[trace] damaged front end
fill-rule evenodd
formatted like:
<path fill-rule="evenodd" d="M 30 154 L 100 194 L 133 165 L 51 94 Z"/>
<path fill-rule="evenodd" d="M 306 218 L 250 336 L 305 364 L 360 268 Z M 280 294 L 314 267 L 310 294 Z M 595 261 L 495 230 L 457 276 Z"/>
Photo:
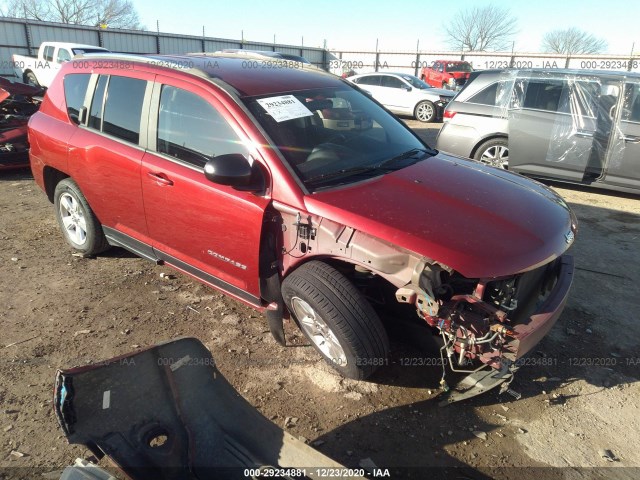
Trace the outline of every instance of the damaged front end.
<path fill-rule="evenodd" d="M 507 277 L 486 279 L 469 279 L 436 263 L 425 263 L 418 268 L 410 284 L 397 290 L 396 295 L 397 302 L 414 304 L 419 316 L 438 333 L 442 340 L 440 352 L 443 369 L 441 385 L 447 396 L 443 403 L 450 403 L 472 397 L 502 384 L 502 391 L 507 390 L 517 368 L 519 359 L 530 351 L 550 330 L 562 312 L 568 296 L 573 276 L 573 257 L 564 255 L 546 264 L 526 272 Z M 451 390 L 445 380 L 446 373 L 445 364 L 454 372 L 470 374 Z"/>
<path fill-rule="evenodd" d="M 372 278 L 381 277 L 391 285 L 397 302 L 414 306 L 418 315 L 442 341 L 440 352 L 443 371 L 440 385 L 447 396 L 442 403 L 450 403 L 473 397 L 500 385 L 506 391 L 519 364 L 518 360 L 529 352 L 549 331 L 561 315 L 568 297 L 574 272 L 573 257 L 563 253 L 573 242 L 577 226 L 575 218 L 571 216 L 571 233 L 565 235 L 557 255 L 512 275 L 486 278 L 467 278 L 455 270 L 432 259 L 424 257 L 358 230 L 321 217 L 304 215 L 290 208 L 276 204 L 283 223 L 284 256 L 283 260 L 286 270 L 314 255 L 349 262 L 354 268 L 353 280 L 362 279 L 368 273 Z M 469 374 L 452 389 L 446 383 L 447 369 L 452 372 Z M 370 300 L 384 305 L 386 301 L 364 291 Z"/>
<path fill-rule="evenodd" d="M 29 163 L 28 155 L 29 147 L 27 136 L 27 126 L 29 118 L 38 110 L 41 102 L 40 98 L 44 93 L 42 88 L 21 84 L 13 83 L 0 77 L 0 170 L 27 167 Z"/>

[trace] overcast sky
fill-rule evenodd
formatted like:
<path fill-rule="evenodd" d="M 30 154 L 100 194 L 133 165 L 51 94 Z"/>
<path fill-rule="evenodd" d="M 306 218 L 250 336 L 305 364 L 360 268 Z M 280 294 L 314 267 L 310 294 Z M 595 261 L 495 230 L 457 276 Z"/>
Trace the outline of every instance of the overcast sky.
<path fill-rule="evenodd" d="M 299 45 L 304 37 L 304 45 L 322 47 L 325 39 L 330 49 L 359 49 L 374 50 L 377 38 L 381 50 L 400 50 L 415 51 L 418 39 L 422 50 L 449 50 L 442 25 L 458 11 L 473 5 L 487 5 L 492 2 L 465 0 L 450 2 L 426 0 L 383 1 L 329 0 L 310 2 L 289 0 L 273 1 L 248 0 L 236 1 L 196 0 L 182 3 L 176 2 L 160 3 L 156 0 L 133 0 L 142 22 L 149 30 L 155 30 L 157 20 L 162 32 L 201 35 L 204 25 L 206 36 L 239 39 L 243 30 L 245 40 L 273 42 L 274 33 L 278 43 Z M 607 40 L 609 54 L 629 54 L 635 41 L 635 51 L 640 51 L 640 1 L 609 2 L 582 0 L 517 0 L 512 1 L 502 0 L 492 4 L 508 7 L 515 18 L 519 33 L 514 38 L 516 52 L 538 51 L 543 35 L 549 30 L 577 27 Z"/>

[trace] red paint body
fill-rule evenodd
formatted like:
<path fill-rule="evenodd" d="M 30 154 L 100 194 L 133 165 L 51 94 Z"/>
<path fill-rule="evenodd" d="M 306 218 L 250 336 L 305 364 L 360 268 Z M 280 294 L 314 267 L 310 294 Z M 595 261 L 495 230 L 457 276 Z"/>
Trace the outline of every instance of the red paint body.
<path fill-rule="evenodd" d="M 576 228 L 575 218 L 561 198 L 545 186 L 511 173 L 487 167 L 472 161 L 440 154 L 386 175 L 313 194 L 305 190 L 240 101 L 240 97 L 328 87 L 346 88 L 347 82 L 312 68 L 246 70 L 247 61 L 241 58 L 209 57 L 170 57 L 205 71 L 211 79 L 189 71 L 130 61 L 121 74 L 190 91 L 205 100 L 220 113 L 245 145 L 252 146 L 254 161 L 261 163 L 267 185 L 264 193 L 258 194 L 207 181 L 202 172 L 185 166 L 153 151 L 132 145 L 71 122 L 67 116 L 62 79 L 68 72 L 118 75 L 117 69 L 105 67 L 96 60 L 66 63 L 49 89 L 39 112 L 29 122 L 32 170 L 37 184 L 47 190 L 45 168 L 53 169 L 76 180 L 101 224 L 166 255 L 165 262 L 260 309 L 267 306 L 261 291 L 259 271 L 262 240 L 276 210 L 295 212 L 351 228 L 416 255 L 447 266 L 468 278 L 493 279 L 529 271 L 553 261 L 565 252 Z M 563 278 L 545 306 L 547 310 L 522 329 L 523 352 L 531 348 L 559 317 L 567 297 L 572 266 L 563 267 Z M 319 254 L 315 251 L 283 260 L 282 251 L 278 248 L 282 276 Z"/>

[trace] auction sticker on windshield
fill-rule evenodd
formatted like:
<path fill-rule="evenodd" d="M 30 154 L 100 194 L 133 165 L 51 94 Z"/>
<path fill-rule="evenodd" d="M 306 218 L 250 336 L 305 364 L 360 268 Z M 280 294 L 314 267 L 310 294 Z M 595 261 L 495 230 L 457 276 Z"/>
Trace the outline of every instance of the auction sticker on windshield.
<path fill-rule="evenodd" d="M 313 115 L 313 113 L 296 98 L 292 95 L 285 95 L 281 96 L 258 99 L 257 101 L 272 117 L 278 123 L 289 120 Z"/>

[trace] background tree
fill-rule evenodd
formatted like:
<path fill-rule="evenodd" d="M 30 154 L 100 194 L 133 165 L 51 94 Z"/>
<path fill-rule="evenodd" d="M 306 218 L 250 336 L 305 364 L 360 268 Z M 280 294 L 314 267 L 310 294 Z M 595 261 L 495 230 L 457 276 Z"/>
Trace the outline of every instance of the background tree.
<path fill-rule="evenodd" d="M 456 49 L 460 48 L 471 51 L 502 50 L 510 49 L 512 36 L 517 32 L 517 19 L 511 15 L 508 9 L 492 5 L 481 7 L 474 7 L 458 12 L 445 27 L 445 31 L 451 46 Z"/>
<path fill-rule="evenodd" d="M 569 55 L 578 54 L 594 54 L 603 53 L 607 47 L 607 42 L 577 28 L 573 27 L 571 28 L 554 30 L 546 33 L 543 38 L 542 43 L 542 49 L 544 52 L 557 53 Z"/>
<path fill-rule="evenodd" d="M 9 0 L 2 13 L 7 16 L 71 24 L 92 25 L 106 25 L 112 28 L 139 29 L 143 28 L 140 24 L 138 15 L 131 0 Z"/>

